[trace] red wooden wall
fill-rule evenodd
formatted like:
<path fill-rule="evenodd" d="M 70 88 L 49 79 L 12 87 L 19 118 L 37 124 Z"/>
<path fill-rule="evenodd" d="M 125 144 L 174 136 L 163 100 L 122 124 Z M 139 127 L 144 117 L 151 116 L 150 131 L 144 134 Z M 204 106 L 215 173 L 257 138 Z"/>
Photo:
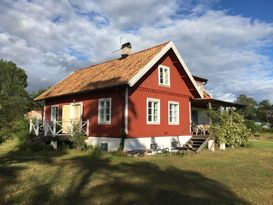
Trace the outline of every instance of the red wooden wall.
<path fill-rule="evenodd" d="M 129 137 L 137 137 L 160 136 L 190 135 L 190 131 L 189 125 L 190 121 L 189 100 L 192 95 L 186 83 L 181 77 L 186 75 L 177 65 L 178 64 L 174 63 L 178 61 L 173 52 L 169 51 L 159 62 L 155 64 L 151 70 L 144 76 L 142 80 L 135 85 L 133 89 L 130 89 L 129 95 Z M 146 98 L 155 98 L 160 99 L 160 124 L 156 125 L 146 124 Z M 180 125 L 168 125 L 168 101 L 175 101 L 179 102 L 180 120 Z M 170 87 L 159 86 L 158 79 L 158 65 L 161 64 L 170 67 Z"/>
<path fill-rule="evenodd" d="M 73 102 L 83 102 L 83 114 L 82 118 L 85 122 L 88 118 L 90 123 L 89 128 L 89 136 L 99 136 L 120 137 L 120 130 L 122 127 L 122 99 L 118 92 L 125 92 L 122 90 L 110 89 L 112 90 L 103 90 L 91 93 L 87 93 L 78 95 L 61 97 L 53 99 L 46 100 L 46 119 L 50 121 L 51 111 L 50 105 L 59 105 L 59 120 L 63 119 L 62 118 L 62 109 L 63 105 L 67 105 Z M 107 125 L 98 125 L 98 98 L 108 98 L 110 97 L 112 98 L 112 113 L 111 124 Z"/>

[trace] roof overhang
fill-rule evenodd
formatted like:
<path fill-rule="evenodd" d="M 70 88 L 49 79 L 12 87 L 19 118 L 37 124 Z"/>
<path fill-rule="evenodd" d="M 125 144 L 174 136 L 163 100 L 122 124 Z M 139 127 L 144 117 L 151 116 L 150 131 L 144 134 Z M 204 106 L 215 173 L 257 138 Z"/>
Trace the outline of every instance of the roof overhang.
<path fill-rule="evenodd" d="M 185 71 L 187 75 L 192 83 L 198 94 L 200 98 L 203 98 L 203 94 L 197 84 L 190 72 L 188 68 L 178 51 L 176 47 L 172 41 L 170 41 L 157 55 L 153 57 L 153 59 L 148 62 L 128 83 L 130 87 L 133 87 L 151 68 L 172 48 L 174 52 Z"/>
<path fill-rule="evenodd" d="M 193 99 L 191 100 L 192 106 L 192 107 L 197 106 L 195 107 L 200 107 L 207 108 L 209 103 L 211 103 L 212 107 L 221 107 L 219 106 L 227 107 L 231 107 L 240 108 L 238 109 L 245 107 L 244 105 L 236 103 L 229 102 L 215 99 Z"/>
<path fill-rule="evenodd" d="M 202 82 L 207 83 L 208 79 L 203 78 L 198 76 L 194 76 L 193 74 L 193 78 L 198 81 Z"/>

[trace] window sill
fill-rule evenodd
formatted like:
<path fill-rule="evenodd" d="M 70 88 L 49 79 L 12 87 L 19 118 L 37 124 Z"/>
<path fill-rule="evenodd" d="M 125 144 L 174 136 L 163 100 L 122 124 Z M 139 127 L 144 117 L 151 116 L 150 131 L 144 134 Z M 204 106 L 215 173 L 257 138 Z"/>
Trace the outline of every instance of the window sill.
<path fill-rule="evenodd" d="M 146 122 L 147 125 L 160 125 L 160 122 Z"/>
<path fill-rule="evenodd" d="M 176 125 L 176 126 L 181 124 L 179 123 L 168 123 L 168 125 Z"/>
<path fill-rule="evenodd" d="M 112 123 L 110 122 L 98 122 L 98 125 L 110 125 Z"/>
<path fill-rule="evenodd" d="M 166 88 L 170 88 L 170 85 L 159 84 L 159 86 L 166 87 Z"/>

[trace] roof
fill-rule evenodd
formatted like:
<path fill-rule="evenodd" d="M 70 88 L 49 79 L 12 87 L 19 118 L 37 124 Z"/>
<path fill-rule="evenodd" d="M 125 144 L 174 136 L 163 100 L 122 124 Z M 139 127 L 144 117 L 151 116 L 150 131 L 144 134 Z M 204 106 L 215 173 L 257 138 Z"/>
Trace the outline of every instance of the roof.
<path fill-rule="evenodd" d="M 108 61 L 77 70 L 75 71 L 64 79 L 53 86 L 36 98 L 35 100 L 43 100 L 49 98 L 61 96 L 70 94 L 74 94 L 98 89 L 111 87 L 121 85 L 126 85 L 133 86 L 167 51 L 171 48 L 173 49 L 183 67 L 194 86 L 201 98 L 202 96 L 201 92 L 196 83 L 185 64 L 174 45 L 171 41 L 169 41 L 141 51 L 131 54 L 125 58 L 119 58 Z"/>
<path fill-rule="evenodd" d="M 197 76 L 192 75 L 194 76 L 193 77 L 196 81 L 205 82 L 205 84 L 208 80 L 208 79 Z"/>

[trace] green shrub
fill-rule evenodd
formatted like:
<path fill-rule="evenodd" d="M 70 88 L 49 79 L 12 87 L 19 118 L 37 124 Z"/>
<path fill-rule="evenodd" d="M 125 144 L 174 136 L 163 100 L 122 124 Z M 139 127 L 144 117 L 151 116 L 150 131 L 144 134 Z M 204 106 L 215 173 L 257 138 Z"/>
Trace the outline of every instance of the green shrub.
<path fill-rule="evenodd" d="M 211 126 L 211 130 L 215 137 L 217 143 L 226 143 L 228 147 L 229 146 L 236 146 L 234 147 L 243 146 L 247 146 L 249 137 L 252 135 L 250 131 L 245 125 L 244 119 L 243 116 L 231 110 L 229 113 L 222 113 L 214 111 L 212 111 L 213 113 L 209 115 L 213 118 L 214 123 L 212 127 Z"/>
<path fill-rule="evenodd" d="M 73 130 L 70 136 L 69 135 L 69 139 L 72 143 L 74 148 L 75 148 L 82 151 L 86 151 L 89 147 L 86 143 L 85 141 L 87 138 L 86 134 L 81 131 L 80 126 L 79 124 L 74 123 L 73 126 Z"/>
<path fill-rule="evenodd" d="M 260 125 L 256 125 L 254 121 L 250 120 L 245 120 L 245 126 L 249 129 L 250 129 L 253 134 L 258 133 L 262 131 L 262 127 Z"/>
<path fill-rule="evenodd" d="M 19 148 L 21 151 L 32 152 L 50 151 L 54 151 L 54 149 L 52 145 L 50 144 L 41 144 L 35 143 L 29 142 L 31 143 L 26 143 L 20 144 Z"/>
<path fill-rule="evenodd" d="M 8 130 L 4 129 L 1 129 L 0 132 L 0 144 L 1 144 L 7 140 L 8 138 Z"/>

